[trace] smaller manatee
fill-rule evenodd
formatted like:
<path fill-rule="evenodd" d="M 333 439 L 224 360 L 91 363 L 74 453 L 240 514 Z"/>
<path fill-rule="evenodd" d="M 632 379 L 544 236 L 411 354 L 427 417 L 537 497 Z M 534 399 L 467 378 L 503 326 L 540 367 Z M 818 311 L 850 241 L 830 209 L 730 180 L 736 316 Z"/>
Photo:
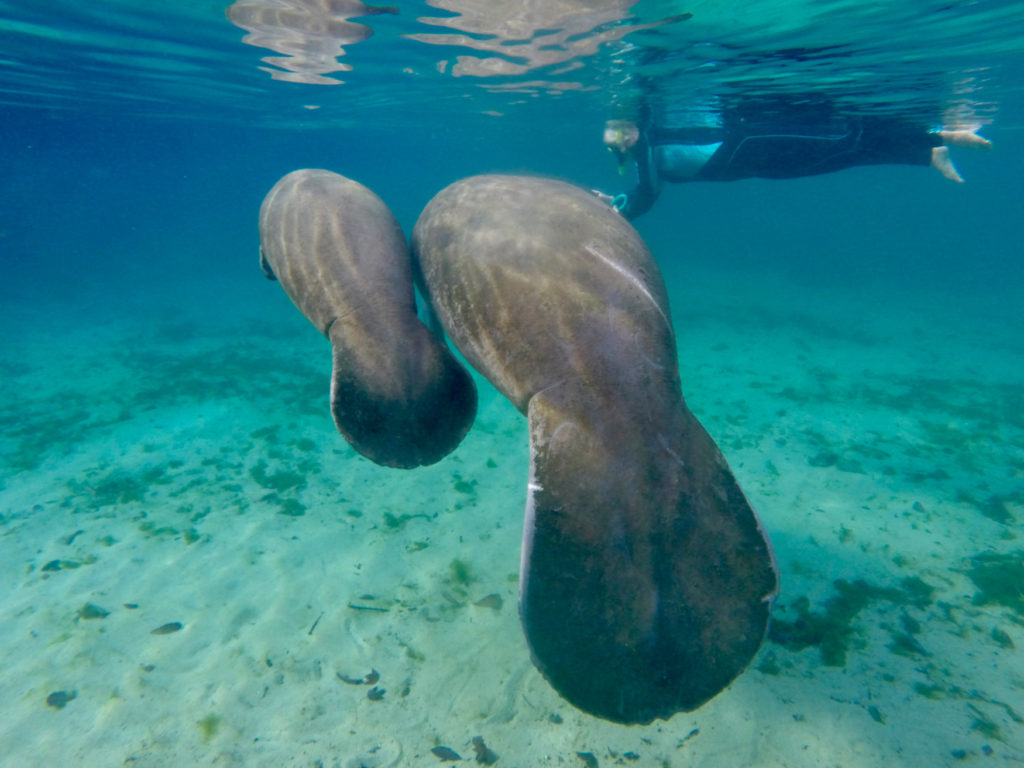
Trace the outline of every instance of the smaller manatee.
<path fill-rule="evenodd" d="M 475 417 L 477 399 L 474 381 L 445 345 L 424 326 L 417 317 L 408 246 L 394 215 L 373 192 L 356 182 L 327 170 L 305 169 L 286 174 L 269 192 L 260 210 L 261 268 L 270 279 L 277 279 L 297 307 L 331 341 L 333 356 L 330 405 L 337 428 L 357 452 L 377 463 L 390 467 L 412 468 L 437 462 L 459 445 Z"/>

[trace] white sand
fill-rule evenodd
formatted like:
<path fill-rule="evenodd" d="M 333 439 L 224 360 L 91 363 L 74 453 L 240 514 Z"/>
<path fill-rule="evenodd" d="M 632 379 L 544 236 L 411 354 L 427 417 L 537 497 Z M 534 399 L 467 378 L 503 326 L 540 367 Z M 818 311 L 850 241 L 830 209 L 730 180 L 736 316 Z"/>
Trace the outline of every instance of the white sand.
<path fill-rule="evenodd" d="M 925 299 L 917 306 L 878 295 L 821 295 L 753 273 L 727 287 L 714 275 L 697 276 L 673 300 L 687 401 L 719 443 L 775 542 L 783 585 L 775 616 L 792 622 L 801 595 L 820 616 L 840 579 L 889 590 L 854 612 L 845 666 L 825 666 L 818 646 L 797 650 L 769 640 L 752 668 L 703 709 L 646 727 L 622 727 L 586 716 L 560 700 L 530 663 L 515 611 L 527 460 L 525 420 L 485 385 L 476 426 L 454 455 L 434 467 L 409 472 L 381 469 L 356 456 L 335 432 L 327 408 L 328 346 L 270 286 L 235 320 L 211 327 L 202 318 L 177 314 L 139 322 L 112 313 L 91 323 L 61 322 L 62 334 L 52 336 L 53 314 L 22 307 L 8 315 L 3 331 L 16 348 L 3 378 L 5 462 L 0 505 L 1 764 L 5 766 L 392 766 L 440 764 L 430 748 L 443 744 L 472 761 L 471 737 L 482 736 L 504 766 L 584 766 L 578 752 L 592 753 L 603 766 L 901 766 L 1004 765 L 1024 762 L 1024 620 L 1007 606 L 972 604 L 971 555 L 1021 552 L 1015 525 L 985 517 L 978 506 L 997 495 L 1017 522 L 1024 518 L 1021 392 L 1023 345 L 982 306 L 961 306 L 954 318 Z M 926 602 L 911 606 L 894 596 L 912 576 L 935 588 Z M 382 699 L 338 677 L 359 678 L 377 670 Z M 103 619 L 78 616 L 87 602 L 110 613 Z M 46 704 L 59 691 L 75 695 L 62 709 Z M 492 593 L 502 598 L 500 610 L 473 604 Z M 918 644 L 900 654 L 890 649 L 901 636 Z M 151 634 L 169 621 L 183 624 L 179 632 Z M 464 563 L 469 583 L 458 580 L 454 560 Z"/>

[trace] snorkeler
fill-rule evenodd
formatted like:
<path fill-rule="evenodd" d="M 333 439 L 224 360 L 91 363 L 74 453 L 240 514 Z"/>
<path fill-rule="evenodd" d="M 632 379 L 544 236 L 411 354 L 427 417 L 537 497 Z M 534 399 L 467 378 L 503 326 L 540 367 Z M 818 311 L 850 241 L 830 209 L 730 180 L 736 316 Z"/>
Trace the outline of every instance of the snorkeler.
<path fill-rule="evenodd" d="M 763 111 L 756 117 L 747 105 L 723 113 L 721 126 L 670 128 L 648 121 L 646 129 L 629 120 L 609 120 L 604 129 L 604 143 L 617 156 L 622 171 L 630 163 L 636 176 L 633 191 L 613 198 L 600 194 L 629 220 L 650 210 L 658 196 L 662 182 L 729 181 L 750 178 L 785 179 L 828 173 L 856 166 L 878 164 L 931 165 L 950 181 L 963 182 L 950 157 L 948 146 L 990 148 L 991 143 L 971 130 L 930 130 L 893 118 L 839 115 L 830 109 Z"/>

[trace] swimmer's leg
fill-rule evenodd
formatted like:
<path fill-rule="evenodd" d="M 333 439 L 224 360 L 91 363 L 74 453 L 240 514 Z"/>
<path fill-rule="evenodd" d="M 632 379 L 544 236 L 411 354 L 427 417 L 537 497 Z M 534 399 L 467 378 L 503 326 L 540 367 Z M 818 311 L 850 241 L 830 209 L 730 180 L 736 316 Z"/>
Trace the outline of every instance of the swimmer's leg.
<path fill-rule="evenodd" d="M 981 148 L 990 149 L 992 146 L 992 142 L 980 136 L 973 130 L 942 130 L 937 133 L 941 138 L 944 146 L 952 146 L 974 148 Z"/>
<path fill-rule="evenodd" d="M 964 179 L 960 176 L 952 162 L 948 147 L 944 146 L 931 148 L 931 165 L 935 168 L 946 178 L 958 183 L 963 183 Z"/>
<path fill-rule="evenodd" d="M 952 162 L 948 147 L 952 146 L 979 149 L 989 149 L 993 146 L 990 141 L 980 136 L 973 130 L 942 130 L 937 133 L 942 141 L 942 146 L 932 148 L 931 156 L 931 165 L 937 169 L 944 177 L 958 183 L 962 183 L 963 179 L 959 174 Z"/>
<path fill-rule="evenodd" d="M 948 147 L 953 146 L 980 149 L 989 149 L 993 146 L 990 141 L 980 136 L 973 130 L 942 130 L 937 133 L 942 141 L 942 146 L 934 147 L 931 153 L 931 165 L 937 169 L 944 177 L 958 183 L 962 183 L 963 179 L 959 174 L 952 162 Z"/>

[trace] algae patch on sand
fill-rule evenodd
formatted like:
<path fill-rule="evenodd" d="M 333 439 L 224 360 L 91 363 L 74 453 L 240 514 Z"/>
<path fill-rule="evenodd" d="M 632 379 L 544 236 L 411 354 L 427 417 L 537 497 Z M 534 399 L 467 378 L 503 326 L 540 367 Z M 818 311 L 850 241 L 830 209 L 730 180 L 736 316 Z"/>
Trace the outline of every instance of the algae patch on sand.
<path fill-rule="evenodd" d="M 1008 554 L 985 553 L 971 557 L 971 566 L 966 573 L 978 589 L 972 601 L 975 605 L 997 604 L 1009 608 L 1019 615 L 1024 615 L 1024 549 Z"/>
<path fill-rule="evenodd" d="M 204 742 L 208 742 L 216 735 L 219 730 L 222 720 L 217 714 L 211 714 L 196 722 L 199 728 Z"/>
<path fill-rule="evenodd" d="M 813 646 L 819 647 L 824 666 L 840 667 L 845 666 L 850 645 L 857 632 L 854 622 L 862 611 L 876 600 L 884 600 L 897 604 L 921 608 L 930 604 L 933 587 L 915 577 L 901 581 L 901 587 L 879 587 L 862 580 L 853 581 L 835 580 L 834 585 L 837 594 L 825 601 L 820 611 L 812 611 L 809 599 L 803 596 L 794 601 L 788 608 L 796 614 L 796 619 L 773 618 L 768 637 L 774 642 L 790 650 L 798 651 Z M 908 632 L 892 635 L 898 650 L 912 650 L 916 654 L 924 652 Z"/>

